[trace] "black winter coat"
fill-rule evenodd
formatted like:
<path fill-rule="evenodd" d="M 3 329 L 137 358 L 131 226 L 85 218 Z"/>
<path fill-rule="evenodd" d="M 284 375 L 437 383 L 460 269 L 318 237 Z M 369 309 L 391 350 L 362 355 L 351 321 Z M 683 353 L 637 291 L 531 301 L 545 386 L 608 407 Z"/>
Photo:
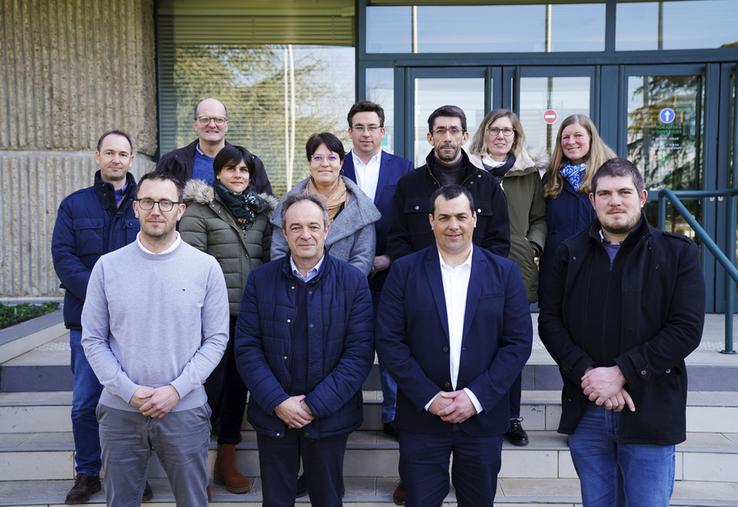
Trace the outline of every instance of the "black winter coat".
<path fill-rule="evenodd" d="M 432 173 L 430 167 L 431 159 L 434 155 L 432 150 L 426 159 L 428 163 L 408 173 L 399 180 L 393 201 L 391 225 L 388 236 L 386 254 L 393 260 L 435 244 L 435 240 L 428 217 L 432 210 L 430 197 L 441 185 Z M 473 236 L 473 243 L 506 258 L 510 248 L 509 218 L 505 196 L 496 178 L 486 171 L 475 166 L 470 162 L 466 153 L 462 150 L 463 164 L 465 171 L 462 186 L 466 187 L 472 195 L 477 216 L 477 224 Z"/>
<path fill-rule="evenodd" d="M 687 374 L 684 360 L 700 343 L 705 311 L 705 292 L 704 279 L 695 244 L 684 236 L 660 231 L 649 226 L 644 218 L 622 245 L 613 264 L 620 262 L 620 316 L 615 316 L 620 326 L 619 352 L 610 362 L 618 365 L 626 380 L 625 388 L 634 400 L 636 411 L 623 410 L 620 423 L 620 437 L 623 442 L 663 445 L 678 444 L 686 439 Z M 539 336 L 559 367 L 564 383 L 562 395 L 562 414 L 558 432 L 569 434 L 574 432 L 589 402 L 579 385 L 586 369 L 610 364 L 599 364 L 593 358 L 601 353 L 601 335 L 605 330 L 593 329 L 587 322 L 612 319 L 613 315 L 599 315 L 602 299 L 607 296 L 606 283 L 609 259 L 601 241 L 599 224 L 596 220 L 588 229 L 563 242 L 557 252 L 555 264 L 547 282 L 550 288 L 542 304 L 539 317 Z"/>

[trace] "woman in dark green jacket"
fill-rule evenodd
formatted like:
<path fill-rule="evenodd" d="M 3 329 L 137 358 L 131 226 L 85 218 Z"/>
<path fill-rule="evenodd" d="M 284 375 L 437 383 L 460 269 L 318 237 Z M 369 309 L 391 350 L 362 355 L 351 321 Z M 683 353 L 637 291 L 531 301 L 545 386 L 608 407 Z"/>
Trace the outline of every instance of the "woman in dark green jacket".
<path fill-rule="evenodd" d="M 209 403 L 213 411 L 212 421 L 218 435 L 218 447 L 213 477 L 216 483 L 224 484 L 227 490 L 233 493 L 247 493 L 250 489 L 250 481 L 235 468 L 235 446 L 241 439 L 240 431 L 247 397 L 247 391 L 235 366 L 233 347 L 235 323 L 249 272 L 269 259 L 271 232 L 269 216 L 277 201 L 274 197 L 255 193 L 249 184 L 254 168 L 252 154 L 242 147 L 227 144 L 214 159 L 215 185 L 211 186 L 201 180 L 190 180 L 185 188 L 184 199 L 188 206 L 180 224 L 179 230 L 184 241 L 216 258 L 223 270 L 228 291 L 230 311 L 230 337 L 227 349 L 221 362 L 208 379 L 205 385 Z"/>
<path fill-rule="evenodd" d="M 524 147 L 525 138 L 522 126 L 516 114 L 506 109 L 497 109 L 489 112 L 482 121 L 473 138 L 469 158 L 472 163 L 488 171 L 498 179 L 506 197 L 510 227 L 510 247 L 509 258 L 517 263 L 527 290 L 529 303 L 537 302 L 538 272 L 536 258 L 540 257 L 545 244 L 546 232 L 546 207 L 541 176 L 548 163 L 548 156 L 544 153 L 531 155 Z M 511 388 L 510 424 L 506 436 L 512 444 L 521 446 L 528 445 L 528 436 L 521 424 L 520 407 L 522 380 L 520 376 Z"/>

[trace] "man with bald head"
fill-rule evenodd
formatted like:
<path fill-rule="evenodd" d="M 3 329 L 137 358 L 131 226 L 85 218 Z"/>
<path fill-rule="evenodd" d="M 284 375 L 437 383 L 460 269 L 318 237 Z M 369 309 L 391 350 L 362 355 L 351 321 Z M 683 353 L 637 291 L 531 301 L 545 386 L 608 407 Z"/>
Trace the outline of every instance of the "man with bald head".
<path fill-rule="evenodd" d="M 157 166 L 157 170 L 173 175 L 184 182 L 191 179 L 200 179 L 212 185 L 214 181 L 213 161 L 218 152 L 228 143 L 225 138 L 229 125 L 228 112 L 226 106 L 216 98 L 207 98 L 194 105 L 192 126 L 198 137 L 196 140 L 184 147 L 173 150 L 162 156 Z M 255 191 L 260 192 L 272 193 L 271 185 L 262 161 L 256 156 L 252 154 L 254 170 L 251 175 L 251 184 Z"/>

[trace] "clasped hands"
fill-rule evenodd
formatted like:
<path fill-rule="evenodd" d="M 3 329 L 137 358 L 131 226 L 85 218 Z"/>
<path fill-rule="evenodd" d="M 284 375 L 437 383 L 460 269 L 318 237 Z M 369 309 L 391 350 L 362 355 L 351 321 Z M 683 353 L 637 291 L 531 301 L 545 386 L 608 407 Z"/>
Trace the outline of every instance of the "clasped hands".
<path fill-rule="evenodd" d="M 275 409 L 276 415 L 291 429 L 298 429 L 302 428 L 314 420 L 314 418 L 309 407 L 304 401 L 306 395 L 292 396 L 280 403 Z"/>
<path fill-rule="evenodd" d="M 180 400 L 179 392 L 171 385 L 167 385 L 157 388 L 142 386 L 137 389 L 129 401 L 129 404 L 141 413 L 142 415 L 154 418 L 162 418 L 172 410 Z"/>
<path fill-rule="evenodd" d="M 441 391 L 434 397 L 427 411 L 441 418 L 444 422 L 451 423 L 461 423 L 476 414 L 476 408 L 467 394 L 464 390 L 448 392 Z"/>
<path fill-rule="evenodd" d="M 604 406 L 606 410 L 611 410 L 615 412 L 620 412 L 627 407 L 632 412 L 636 411 L 635 405 L 631 397 L 624 387 L 626 380 L 618 366 L 600 367 L 587 369 L 582 379 L 581 386 L 583 393 L 590 401 L 594 401 L 597 406 Z"/>

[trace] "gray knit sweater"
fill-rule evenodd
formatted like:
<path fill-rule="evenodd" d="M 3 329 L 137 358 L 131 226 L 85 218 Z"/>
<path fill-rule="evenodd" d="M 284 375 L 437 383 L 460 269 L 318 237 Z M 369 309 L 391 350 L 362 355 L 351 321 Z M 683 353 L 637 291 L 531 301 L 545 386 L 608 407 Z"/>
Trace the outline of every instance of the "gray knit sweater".
<path fill-rule="evenodd" d="M 160 387 L 171 384 L 182 398 L 173 411 L 188 410 L 202 405 L 207 401 L 203 383 L 221 359 L 227 345 L 229 317 L 227 292 L 221 267 L 214 258 L 182 242 L 172 251 L 158 255 L 147 254 L 136 241 L 120 249 L 102 256 L 92 270 L 82 315 L 82 343 L 87 359 L 104 388 L 99 403 L 120 410 L 136 411 L 127 403 L 140 386 Z"/>

